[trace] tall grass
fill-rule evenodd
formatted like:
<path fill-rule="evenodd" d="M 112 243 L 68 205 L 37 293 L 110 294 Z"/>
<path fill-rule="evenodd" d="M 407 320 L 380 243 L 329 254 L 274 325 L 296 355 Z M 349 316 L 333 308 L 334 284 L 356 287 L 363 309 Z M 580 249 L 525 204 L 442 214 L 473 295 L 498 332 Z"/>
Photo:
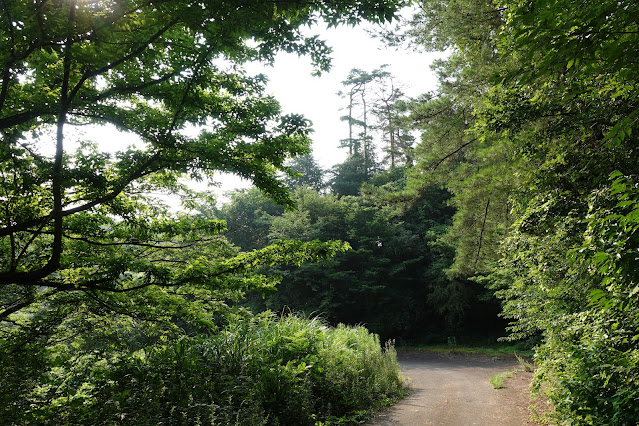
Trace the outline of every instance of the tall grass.
<path fill-rule="evenodd" d="M 122 357 L 114 364 L 86 377 L 87 396 L 76 406 L 65 404 L 41 407 L 38 417 L 43 423 L 90 424 L 143 424 L 289 425 L 336 424 L 345 419 L 359 417 L 368 410 L 375 409 L 397 398 L 403 392 L 395 350 L 389 343 L 382 349 L 378 338 L 362 327 L 328 327 L 320 319 L 307 319 L 292 315 L 280 318 L 267 313 L 233 322 L 215 335 L 186 338 L 147 349 L 136 356 Z"/>

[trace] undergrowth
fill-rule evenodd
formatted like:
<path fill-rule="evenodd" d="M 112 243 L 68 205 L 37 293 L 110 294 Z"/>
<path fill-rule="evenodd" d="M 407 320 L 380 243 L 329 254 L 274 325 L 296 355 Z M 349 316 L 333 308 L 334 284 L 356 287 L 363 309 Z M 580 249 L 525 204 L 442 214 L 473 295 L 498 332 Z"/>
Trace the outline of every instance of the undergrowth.
<path fill-rule="evenodd" d="M 496 358 L 505 357 L 521 356 L 529 359 L 532 355 L 532 351 L 527 349 L 523 350 L 517 344 L 506 344 L 498 343 L 474 346 L 466 345 L 460 345 L 448 343 L 446 344 L 423 345 L 411 346 L 403 346 L 398 349 L 407 350 L 418 350 L 432 352 L 442 354 L 466 354 L 470 355 L 475 354 L 491 356 Z"/>
<path fill-rule="evenodd" d="M 26 423 L 47 424 L 124 424 L 147 425 L 153 424 L 260 425 L 315 425 L 320 426 L 360 422 L 376 410 L 397 400 L 404 393 L 395 350 L 390 343 L 382 347 L 378 338 L 362 327 L 328 327 L 321 320 L 301 318 L 293 315 L 281 318 L 266 314 L 237 320 L 214 335 L 187 337 L 152 345 L 134 353 L 99 360 L 83 361 L 79 360 L 66 371 L 60 366 L 48 385 L 62 389 L 69 383 L 82 383 L 79 387 L 69 389 L 66 398 L 48 399 L 43 389 L 35 389 L 31 396 L 33 403 L 31 412 L 19 414 Z"/>

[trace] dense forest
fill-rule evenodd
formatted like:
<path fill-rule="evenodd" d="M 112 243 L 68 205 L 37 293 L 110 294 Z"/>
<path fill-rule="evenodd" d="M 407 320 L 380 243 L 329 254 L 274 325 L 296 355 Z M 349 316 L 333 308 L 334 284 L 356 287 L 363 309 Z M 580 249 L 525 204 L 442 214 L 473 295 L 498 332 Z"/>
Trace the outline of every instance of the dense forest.
<path fill-rule="evenodd" d="M 358 422 L 404 395 L 394 344 L 467 343 L 506 340 L 533 351 L 537 367 L 534 390 L 546 393 L 553 406 L 549 421 L 554 424 L 633 425 L 639 417 L 639 185 L 635 146 L 639 116 L 639 4 L 633 1 L 505 0 L 359 0 L 302 2 L 223 0 L 4 0 L 0 5 L 0 377 L 0 424 L 123 424 L 322 425 Z M 339 143 L 347 159 L 325 171 L 311 153 L 312 124 L 302 115 L 283 115 L 276 99 L 266 93 L 264 75 L 250 76 L 241 66 L 254 60 L 270 64 L 278 51 L 295 53 L 312 61 L 318 75 L 331 69 L 330 49 L 321 38 L 322 27 L 364 23 L 389 24 L 375 34 L 381 43 L 401 49 L 447 52 L 432 65 L 440 83 L 434 91 L 409 99 L 386 65 L 370 70 L 356 68 L 342 78 L 340 110 L 347 129 Z M 254 188 L 232 192 L 224 205 L 188 183 L 210 179 L 219 171 L 235 173 L 253 182 Z M 92 141 L 86 129 L 108 128 L 137 137 L 139 142 L 115 151 Z M 167 194 L 181 203 L 177 210 L 166 201 Z"/>

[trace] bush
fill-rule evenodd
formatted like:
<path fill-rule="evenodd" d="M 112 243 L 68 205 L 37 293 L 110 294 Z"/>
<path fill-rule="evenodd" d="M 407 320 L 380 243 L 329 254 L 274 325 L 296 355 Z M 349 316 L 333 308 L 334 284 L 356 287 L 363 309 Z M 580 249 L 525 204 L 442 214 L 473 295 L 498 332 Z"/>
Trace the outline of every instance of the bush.
<path fill-rule="evenodd" d="M 51 389 L 56 389 L 56 396 L 40 400 L 24 417 L 42 424 L 209 424 L 232 425 L 311 425 L 325 421 L 351 417 L 387 404 L 398 397 L 402 391 L 396 354 L 391 344 L 382 349 L 378 338 L 362 327 L 345 327 L 329 328 L 320 319 L 305 319 L 293 315 L 281 318 L 266 313 L 258 316 L 236 320 L 215 335 L 167 339 L 126 356 L 97 358 L 75 359 L 76 364 L 64 373 L 51 374 Z"/>

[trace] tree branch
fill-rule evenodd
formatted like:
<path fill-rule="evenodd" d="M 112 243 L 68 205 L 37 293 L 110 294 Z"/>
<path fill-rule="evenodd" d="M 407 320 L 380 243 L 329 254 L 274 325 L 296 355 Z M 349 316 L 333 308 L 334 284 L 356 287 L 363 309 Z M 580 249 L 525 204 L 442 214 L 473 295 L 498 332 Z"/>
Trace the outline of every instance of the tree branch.
<path fill-rule="evenodd" d="M 463 144 L 459 147 L 453 151 L 442 158 L 434 165 L 433 170 L 434 171 L 446 160 L 463 149 L 477 140 L 476 138 L 475 138 Z"/>
<path fill-rule="evenodd" d="M 488 199 L 486 205 L 483 220 L 482 227 L 480 233 L 477 251 L 475 260 L 474 265 L 474 267 L 476 267 L 479 260 L 481 248 L 482 248 L 483 240 L 483 236 L 485 228 L 490 201 L 490 199 Z"/>
<path fill-rule="evenodd" d="M 6 117 L 0 118 L 0 131 L 17 125 L 23 124 L 33 119 L 46 115 L 55 115 L 55 108 L 51 107 L 53 108 L 39 110 L 35 109 L 27 112 L 22 112 L 12 115 Z"/>
<path fill-rule="evenodd" d="M 2 86 L 0 90 L 0 112 L 4 105 L 8 91 L 8 88 L 11 77 L 11 66 L 15 52 L 15 45 L 13 28 L 12 23 L 13 20 L 7 6 L 6 0 L 2 0 L 4 11 L 7 17 L 8 25 L 8 31 L 10 36 L 11 42 L 11 54 L 9 59 L 5 65 L 3 72 L 2 79 Z"/>
<path fill-rule="evenodd" d="M 14 313 L 19 311 L 24 308 L 28 307 L 30 305 L 35 301 L 33 300 L 26 300 L 20 303 L 17 303 L 1 312 L 0 313 L 0 321 L 5 321 L 5 318 Z"/>
<path fill-rule="evenodd" d="M 179 75 L 182 69 L 178 69 L 166 74 L 159 78 L 145 82 L 135 85 L 116 87 L 114 87 L 99 94 L 92 98 L 88 98 L 88 102 L 96 102 L 108 97 L 114 94 L 136 93 L 140 90 L 149 88 L 161 83 L 167 81 L 174 76 Z"/>
<path fill-rule="evenodd" d="M 129 184 L 135 180 L 157 171 L 156 168 L 152 168 L 153 164 L 159 161 L 159 154 L 154 154 L 133 173 L 129 176 L 117 187 L 110 193 L 85 204 L 77 207 L 62 211 L 62 216 L 64 217 L 84 211 L 88 210 L 98 205 L 111 201 L 117 197 Z M 26 231 L 30 228 L 45 223 L 53 218 L 53 214 L 25 221 L 14 225 L 10 225 L 0 229 L 0 237 L 6 236 L 14 232 Z M 2 281 L 2 274 L 0 274 L 0 281 Z"/>
<path fill-rule="evenodd" d="M 4 310 L 5 311 L 0 312 L 0 320 L 4 321 L 8 321 L 8 316 L 21 310 L 36 302 L 35 298 L 27 298 L 22 302 L 16 303 L 9 307 Z M 59 292 L 58 288 L 54 290 L 40 294 L 38 298 L 40 300 L 45 299 Z"/>
<path fill-rule="evenodd" d="M 141 43 L 141 46 L 122 57 L 100 68 L 90 71 L 85 72 L 78 82 L 71 91 L 69 95 L 69 99 L 74 99 L 76 95 L 83 85 L 86 80 L 104 73 L 124 63 L 129 60 L 138 56 L 150 45 L 172 27 L 179 22 L 179 18 L 174 18 L 150 37 L 149 39 Z"/>
<path fill-rule="evenodd" d="M 68 96 L 69 84 L 71 69 L 71 51 L 74 43 L 70 42 L 67 44 L 63 62 L 63 79 L 60 97 L 60 108 L 57 121 L 56 144 L 55 160 L 52 175 L 53 212 L 54 228 L 53 242 L 50 259 L 42 269 L 41 276 L 45 276 L 56 270 L 59 266 L 62 252 L 62 234 L 63 230 L 62 199 L 63 192 L 62 183 L 62 167 L 64 152 L 64 125 L 66 121 L 66 115 L 69 105 L 70 98 Z M 72 0 L 69 6 L 69 18 L 67 30 L 68 35 L 67 40 L 71 38 L 72 32 L 75 28 L 76 0 Z"/>

